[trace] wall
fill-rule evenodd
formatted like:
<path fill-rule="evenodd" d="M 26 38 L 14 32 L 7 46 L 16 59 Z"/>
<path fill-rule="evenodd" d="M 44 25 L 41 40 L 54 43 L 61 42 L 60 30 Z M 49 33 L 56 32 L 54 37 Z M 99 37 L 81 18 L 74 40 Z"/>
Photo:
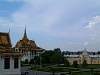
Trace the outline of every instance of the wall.
<path fill-rule="evenodd" d="M 2 58 L 4 57 L 0 58 L 0 75 L 21 75 L 21 71 L 20 68 L 21 70 L 20 65 L 20 58 L 19 61 L 19 68 L 18 69 L 14 69 L 14 61 L 13 57 L 10 56 L 10 69 L 4 69 L 4 58 Z"/>

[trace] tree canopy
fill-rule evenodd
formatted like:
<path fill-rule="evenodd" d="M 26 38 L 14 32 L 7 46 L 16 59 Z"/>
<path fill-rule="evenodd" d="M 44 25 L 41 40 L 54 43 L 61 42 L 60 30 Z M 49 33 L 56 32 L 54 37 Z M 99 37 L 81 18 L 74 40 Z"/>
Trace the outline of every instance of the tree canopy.
<path fill-rule="evenodd" d="M 45 64 L 62 64 L 64 61 L 64 57 L 60 49 L 61 48 L 55 48 L 57 49 L 45 51 L 41 56 L 42 60 L 42 63 Z"/>

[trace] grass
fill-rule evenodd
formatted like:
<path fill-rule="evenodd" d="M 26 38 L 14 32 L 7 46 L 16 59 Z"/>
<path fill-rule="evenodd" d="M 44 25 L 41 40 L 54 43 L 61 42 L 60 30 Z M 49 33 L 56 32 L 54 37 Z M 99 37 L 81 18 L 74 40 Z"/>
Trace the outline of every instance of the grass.
<path fill-rule="evenodd" d="M 91 72 L 89 71 L 85 72 L 81 71 L 80 70 L 79 66 L 78 68 L 74 68 L 73 66 L 68 67 L 62 66 L 50 66 L 52 67 L 48 66 L 50 67 L 40 67 L 42 68 L 38 67 L 32 67 L 32 70 L 38 71 L 51 72 L 57 72 L 55 73 L 62 72 L 69 72 L 67 73 L 71 72 L 71 75 L 91 75 Z M 93 69 L 100 68 L 100 65 L 92 64 L 93 65 L 88 65 L 85 67 L 83 68 L 87 69 L 91 69 L 92 68 Z M 92 75 L 100 75 L 100 72 L 94 72 L 94 74 Z"/>
<path fill-rule="evenodd" d="M 39 71 L 50 72 L 54 73 L 52 72 L 56 73 L 65 72 L 63 73 L 67 72 L 65 73 L 71 73 L 71 75 L 91 75 L 91 72 L 87 71 L 88 72 L 80 72 L 80 70 L 78 69 L 70 69 L 66 67 L 67 68 L 63 67 L 65 68 L 61 67 L 63 68 L 59 67 L 45 67 L 41 68 L 33 68 L 33 70 Z M 96 71 L 95 75 L 96 75 L 100 75 L 100 73 L 98 74 L 97 73 Z"/>
<path fill-rule="evenodd" d="M 35 68 L 33 64 L 33 66 L 28 64 L 25 64 L 21 66 L 32 66 L 32 70 L 39 71 L 47 72 L 56 73 L 60 73 L 61 72 L 72 73 L 68 75 L 71 75 L 100 75 L 100 72 L 95 72 L 97 71 L 93 72 L 92 71 L 90 72 L 90 71 L 85 72 L 87 71 L 80 71 L 80 66 L 81 68 L 82 69 L 95 69 L 100 68 L 100 64 L 86 64 L 86 66 L 78 65 L 77 68 L 73 68 L 75 67 L 72 65 L 69 66 L 65 65 L 52 65 L 54 66 L 48 65 L 44 65 L 44 66 L 40 68 L 40 65 L 36 65 L 38 66 L 35 65 Z M 93 73 L 91 74 L 91 73 L 91 72 Z M 48 68 L 48 66 L 49 66 L 49 67 Z M 67 74 L 66 73 L 66 75 L 67 75 Z"/>
<path fill-rule="evenodd" d="M 86 64 L 88 65 L 81 67 L 83 66 L 81 65 L 82 66 L 78 65 L 77 68 L 81 68 L 79 67 L 89 69 L 93 68 L 92 69 L 100 68 L 100 64 Z M 58 65 L 58 67 L 67 67 L 64 65 Z M 74 66 L 72 65 L 68 66 L 71 68 L 74 68 Z"/>
<path fill-rule="evenodd" d="M 49 72 L 54 72 L 52 71 L 57 72 L 65 72 L 69 70 L 65 68 L 52 67 L 45 67 L 41 68 L 37 67 L 39 68 L 32 68 L 32 70 L 42 71 Z"/>
<path fill-rule="evenodd" d="M 86 68 L 91 68 L 95 69 L 96 68 L 100 68 L 100 64 L 89 64 L 89 66 L 88 64 Z"/>

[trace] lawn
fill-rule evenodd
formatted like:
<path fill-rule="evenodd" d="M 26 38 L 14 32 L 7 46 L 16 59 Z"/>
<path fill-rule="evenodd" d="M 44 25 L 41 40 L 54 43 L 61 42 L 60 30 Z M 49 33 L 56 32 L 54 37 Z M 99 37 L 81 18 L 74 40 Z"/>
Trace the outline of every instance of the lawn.
<path fill-rule="evenodd" d="M 90 75 L 94 74 L 92 75 L 100 75 L 100 72 L 93 72 L 89 70 L 90 71 L 81 71 L 80 72 L 80 67 L 76 68 L 72 67 L 73 66 L 67 67 L 62 66 L 64 67 L 61 66 L 50 66 L 52 67 L 48 66 L 50 67 L 40 67 L 42 68 L 38 67 L 32 67 L 32 70 L 40 71 L 49 72 L 56 72 L 57 73 L 62 72 L 71 73 L 71 75 Z M 100 68 L 100 65 L 87 65 L 84 69 L 93 69 Z M 84 68 L 81 67 L 81 68 L 82 69 Z M 92 73 L 92 74 L 91 74 L 91 73 Z"/>
<path fill-rule="evenodd" d="M 95 69 L 96 68 L 100 68 L 100 64 L 89 64 L 89 66 L 88 64 L 86 68 L 91 68 Z"/>

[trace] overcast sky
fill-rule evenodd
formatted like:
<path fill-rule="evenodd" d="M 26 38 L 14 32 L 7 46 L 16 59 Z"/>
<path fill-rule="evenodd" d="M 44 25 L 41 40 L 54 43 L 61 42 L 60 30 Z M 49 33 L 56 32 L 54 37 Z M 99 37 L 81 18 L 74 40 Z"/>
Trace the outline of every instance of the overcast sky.
<path fill-rule="evenodd" d="M 26 24 L 28 38 L 33 40 L 36 41 L 37 45 L 38 45 L 43 48 L 47 49 L 60 48 L 63 50 L 75 50 L 73 51 L 81 50 L 84 48 L 86 48 L 93 51 L 96 50 L 100 50 L 100 0 L 0 0 L 0 32 L 8 32 L 10 27 L 10 33 L 13 46 L 14 46 L 16 42 L 22 38 L 24 32 L 25 26 Z"/>

